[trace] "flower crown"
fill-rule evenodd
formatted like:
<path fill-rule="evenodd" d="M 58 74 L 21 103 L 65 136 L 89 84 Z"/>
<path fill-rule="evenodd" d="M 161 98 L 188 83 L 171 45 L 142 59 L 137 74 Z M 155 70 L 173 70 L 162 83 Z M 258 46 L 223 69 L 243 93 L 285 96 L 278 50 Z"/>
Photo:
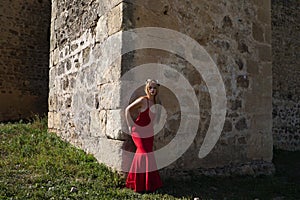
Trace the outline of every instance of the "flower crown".
<path fill-rule="evenodd" d="M 146 84 L 148 84 L 150 82 L 155 82 L 157 86 L 160 86 L 159 82 L 158 81 L 158 80 L 147 79 L 145 83 Z"/>

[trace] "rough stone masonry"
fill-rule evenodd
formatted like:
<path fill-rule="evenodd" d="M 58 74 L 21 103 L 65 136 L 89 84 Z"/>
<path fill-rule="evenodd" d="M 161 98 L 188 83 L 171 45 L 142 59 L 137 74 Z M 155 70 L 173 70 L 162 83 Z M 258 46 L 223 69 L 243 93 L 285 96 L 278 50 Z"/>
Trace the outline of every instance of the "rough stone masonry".
<path fill-rule="evenodd" d="M 36 114 L 43 115 L 47 114 L 48 106 L 47 107 L 48 96 L 49 48 L 51 4 L 50 0 L 45 1 L 39 0 L 27 0 L 23 1 L 19 0 L 15 1 L 3 0 L 0 3 L 0 22 L 1 26 L 0 35 L 0 121 L 11 121 L 30 118 Z"/>
<path fill-rule="evenodd" d="M 35 0 L 12 1 L 4 0 L 0 3 L 1 38 L 0 53 L 0 121 L 7 121 L 23 119 L 47 112 L 49 57 L 49 43 L 51 44 L 49 114 L 49 129 L 55 131 L 69 141 L 95 154 L 99 161 L 104 162 L 115 168 L 122 168 L 122 163 L 129 162 L 120 155 L 120 149 L 132 149 L 133 145 L 128 137 L 120 132 L 121 107 L 116 103 L 120 96 L 119 78 L 135 66 L 150 62 L 166 64 L 185 76 L 189 81 L 198 97 L 201 115 L 197 137 L 187 153 L 167 168 L 182 171 L 188 169 L 210 174 L 253 173 L 265 172 L 269 170 L 261 170 L 262 165 L 270 166 L 271 152 L 270 126 L 273 119 L 273 145 L 277 148 L 291 150 L 299 149 L 299 75 L 299 39 L 299 1 L 265 1 L 251 0 L 246 2 L 230 1 L 149 1 L 65 1 Z M 210 97 L 203 79 L 187 61 L 169 52 L 150 49 L 138 50 L 127 54 L 110 66 L 108 71 L 102 71 L 108 58 L 102 55 L 103 42 L 116 33 L 133 28 L 147 26 L 159 26 L 179 31 L 193 38 L 207 50 L 218 66 L 226 83 L 226 92 L 228 99 L 227 115 L 222 135 L 213 152 L 206 158 L 202 160 L 197 159 L 197 150 L 201 145 L 210 120 Z M 167 123 L 164 128 L 156 137 L 155 149 L 160 149 L 172 140 L 177 131 L 180 118 L 179 106 L 173 93 L 167 88 L 161 86 L 162 98 L 168 111 Z M 272 71 L 272 109 L 270 103 L 270 71 Z M 49 42 L 49 32 L 51 5 L 52 6 L 51 29 L 51 42 Z M 272 40 L 270 32 L 270 17 L 272 21 Z M 271 120 L 268 110 L 273 109 Z M 271 53 L 273 62 L 271 70 L 270 56 Z M 113 150 L 113 156 L 106 155 Z M 141 88 L 135 93 L 140 95 Z M 270 43 L 273 49 L 270 53 Z"/>
<path fill-rule="evenodd" d="M 300 10 L 300 1 L 272 1 L 272 44 L 273 88 L 273 129 L 274 147 L 287 150 L 300 150 L 300 86 L 299 82 L 300 66 L 299 51 L 300 44 L 299 40 L 300 24 L 300 20 L 299 16 Z"/>
<path fill-rule="evenodd" d="M 273 167 L 271 162 L 273 145 L 272 134 L 272 87 L 271 42 L 271 1 L 240 1 L 236 0 L 224 1 L 192 0 L 188 1 L 169 1 L 165 0 L 149 1 L 122 1 L 118 0 L 110 1 L 106 0 L 98 1 L 64 1 L 52 0 L 50 55 L 49 129 L 55 132 L 68 141 L 90 153 L 94 154 L 98 160 L 119 171 L 131 161 L 123 157 L 122 149 L 132 149 L 132 144 L 128 136 L 122 132 L 121 84 L 120 79 L 125 73 L 136 66 L 152 62 L 168 65 L 186 77 L 193 88 L 199 100 L 201 118 L 196 138 L 185 154 L 181 156 L 178 160 L 161 170 L 162 174 L 169 176 L 176 172 L 186 174 L 190 171 L 211 174 L 247 174 L 272 173 Z M 225 124 L 220 139 L 210 154 L 203 159 L 198 159 L 198 152 L 210 122 L 211 104 L 206 85 L 201 76 L 186 60 L 169 52 L 152 49 L 145 49 L 133 51 L 116 59 L 109 67 L 106 66 L 113 55 L 106 54 L 107 49 L 103 50 L 105 42 L 116 33 L 135 28 L 149 26 L 162 27 L 178 31 L 191 37 L 204 47 L 218 67 L 225 84 L 227 99 L 227 111 Z M 160 149 L 174 138 L 180 120 L 180 108 L 176 99 L 167 102 L 174 94 L 167 88 L 162 87 L 161 97 L 168 112 L 167 121 L 163 129 L 155 138 L 155 148 Z M 121 41 L 120 45 L 115 47 L 121 51 L 125 41 Z"/>

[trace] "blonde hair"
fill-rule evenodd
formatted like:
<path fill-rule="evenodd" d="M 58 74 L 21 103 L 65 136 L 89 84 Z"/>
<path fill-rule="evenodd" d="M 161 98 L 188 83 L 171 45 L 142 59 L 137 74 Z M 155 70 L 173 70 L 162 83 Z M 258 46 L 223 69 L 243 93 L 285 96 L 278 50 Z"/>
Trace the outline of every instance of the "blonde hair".
<path fill-rule="evenodd" d="M 156 92 L 154 99 L 154 104 L 158 104 L 162 105 L 162 103 L 161 102 L 158 93 L 159 95 L 159 89 L 160 83 L 159 85 L 158 80 L 148 79 L 147 79 L 145 83 L 145 87 L 144 89 L 145 93 L 149 96 L 149 87 L 151 83 L 155 83 L 157 85 Z M 159 122 L 161 112 L 160 107 L 158 107 L 156 120 L 154 121 Z"/>
<path fill-rule="evenodd" d="M 158 80 L 148 79 L 146 81 L 144 90 L 147 95 L 149 96 L 149 87 L 151 83 L 155 83 L 157 86 L 156 90 L 156 94 L 154 98 L 154 103 L 157 104 L 161 104 L 158 93 L 159 93 L 159 89 L 160 83 L 159 85 Z"/>

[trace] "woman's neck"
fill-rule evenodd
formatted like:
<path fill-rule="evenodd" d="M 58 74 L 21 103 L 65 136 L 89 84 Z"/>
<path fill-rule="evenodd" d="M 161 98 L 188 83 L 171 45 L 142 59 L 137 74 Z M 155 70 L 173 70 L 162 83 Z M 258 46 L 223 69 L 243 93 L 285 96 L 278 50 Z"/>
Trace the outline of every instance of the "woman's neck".
<path fill-rule="evenodd" d="M 149 97 L 147 94 L 147 98 L 151 101 L 154 101 L 154 96 L 149 95 Z"/>

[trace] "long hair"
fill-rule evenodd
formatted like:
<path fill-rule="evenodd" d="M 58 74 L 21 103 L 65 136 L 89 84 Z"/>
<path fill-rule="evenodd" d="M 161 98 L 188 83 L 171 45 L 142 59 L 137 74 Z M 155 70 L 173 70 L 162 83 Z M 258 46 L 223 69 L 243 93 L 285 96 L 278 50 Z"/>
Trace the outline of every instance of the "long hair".
<path fill-rule="evenodd" d="M 159 85 L 158 80 L 148 79 L 146 81 L 144 90 L 147 95 L 149 96 L 149 87 L 151 83 L 155 83 L 157 85 L 156 90 L 156 95 L 154 97 L 154 104 L 158 104 L 162 105 L 162 104 L 159 97 L 159 89 L 160 83 Z M 158 123 L 160 119 L 161 112 L 161 108 L 162 107 L 158 106 L 156 112 L 155 122 L 156 121 Z"/>

